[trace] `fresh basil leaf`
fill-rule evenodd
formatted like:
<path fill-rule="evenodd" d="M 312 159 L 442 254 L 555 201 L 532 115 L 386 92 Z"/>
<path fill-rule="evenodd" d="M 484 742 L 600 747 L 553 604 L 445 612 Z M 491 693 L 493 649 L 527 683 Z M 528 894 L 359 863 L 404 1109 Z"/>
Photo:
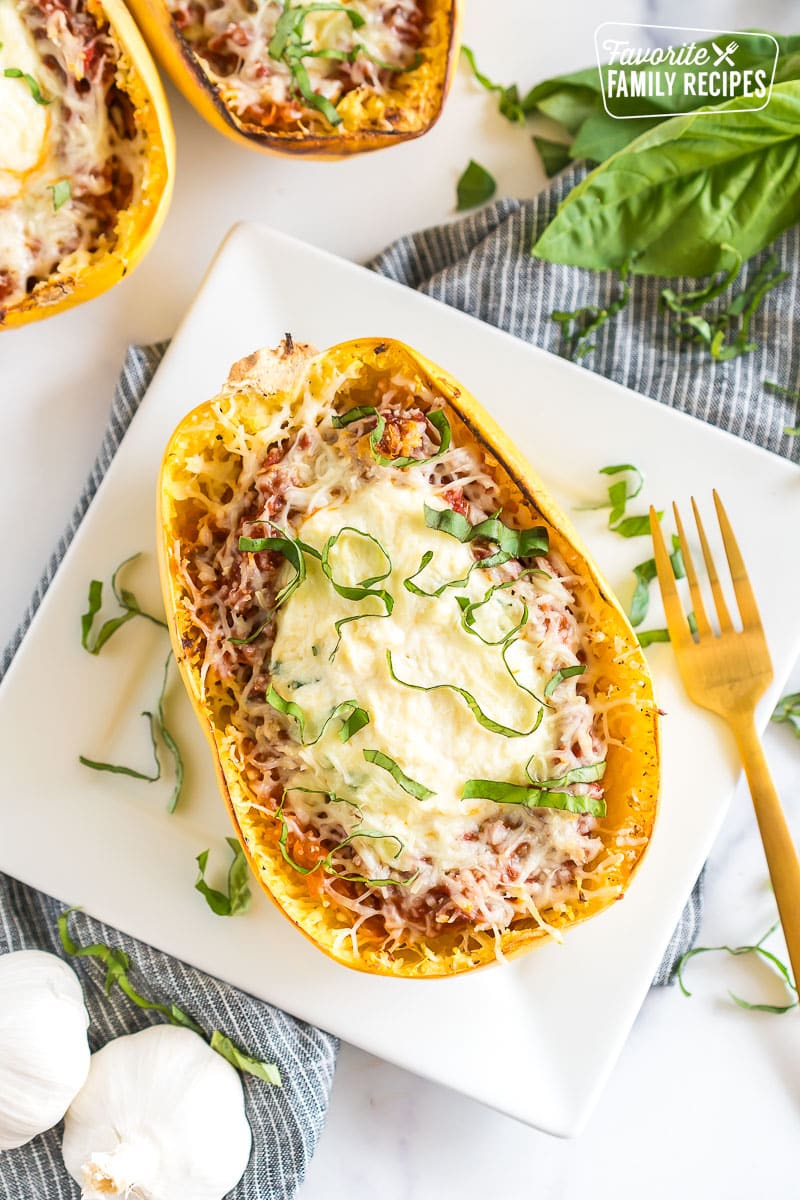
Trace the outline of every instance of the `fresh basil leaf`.
<path fill-rule="evenodd" d="M 488 518 L 472 526 L 466 517 L 452 509 L 435 509 L 424 504 L 424 514 L 426 527 L 446 533 L 464 544 L 479 539 L 496 542 L 502 552 L 514 558 L 525 558 L 546 554 L 549 549 L 549 538 L 545 526 L 536 526 L 523 530 L 515 530 L 506 525 L 497 516 Z M 483 560 L 483 566 L 499 565 L 488 560 Z"/>
<path fill-rule="evenodd" d="M 482 165 L 471 159 L 457 183 L 457 211 L 464 211 L 485 203 L 493 197 L 496 191 L 496 180 Z"/>
<path fill-rule="evenodd" d="M 190 1017 L 174 1004 L 168 1006 L 147 998 L 140 994 L 129 981 L 130 959 L 124 951 L 100 943 L 82 946 L 75 942 L 69 931 L 69 918 L 77 909 L 73 907 L 61 913 L 56 922 L 62 946 L 66 954 L 75 957 L 95 957 L 106 967 L 105 992 L 107 996 L 116 984 L 137 1007 L 144 1010 L 159 1011 L 172 1024 L 188 1028 L 204 1037 L 203 1031 Z"/>
<path fill-rule="evenodd" d="M 52 99 L 45 98 L 42 92 L 39 84 L 33 76 L 24 72 L 18 68 L 10 67 L 5 69 L 3 73 L 4 77 L 12 79 L 22 79 L 26 83 L 35 102 L 40 105 L 45 106 L 52 103 Z"/>
<path fill-rule="evenodd" d="M 269 624 L 277 611 L 306 579 L 307 575 L 305 560 L 306 554 L 320 560 L 320 555 L 315 548 L 279 530 L 279 535 L 261 538 L 239 537 L 238 550 L 244 553 L 256 553 L 271 552 L 281 554 L 287 561 L 294 572 L 290 579 L 277 593 L 273 605 L 267 612 L 264 620 L 251 635 L 244 639 L 232 638 L 227 639 L 234 645 L 247 645 L 253 643 Z"/>
<path fill-rule="evenodd" d="M 341 640 L 343 625 L 370 616 L 390 616 L 394 606 L 394 597 L 386 590 L 374 586 L 390 576 L 392 569 L 392 561 L 385 549 L 371 534 L 347 525 L 327 539 L 321 554 L 321 566 L 324 573 L 337 593 L 345 599 L 357 602 L 372 597 L 384 605 L 385 614 L 366 613 L 341 619 L 334 623 L 338 640 L 329 658 L 333 660 Z M 384 572 L 362 580 L 357 585 L 345 585 L 338 582 L 335 578 L 330 560 L 330 556 L 340 537 L 348 532 L 368 540 L 376 546 L 388 565 Z"/>
<path fill-rule="evenodd" d="M 450 424 L 444 411 L 440 409 L 432 410 L 425 414 L 426 420 L 437 430 L 440 440 L 439 449 L 430 457 L 418 458 L 403 456 L 388 458 L 380 452 L 379 445 L 384 435 L 386 424 L 384 416 L 376 407 L 367 405 L 354 407 L 343 414 L 334 414 L 332 421 L 334 428 L 343 428 L 366 417 L 376 417 L 376 423 L 369 435 L 369 443 L 372 456 L 379 465 L 405 469 L 412 466 L 424 465 L 434 461 L 446 453 L 451 444 L 452 433 Z"/>
<path fill-rule="evenodd" d="M 569 145 L 533 134 L 532 141 L 541 159 L 547 177 L 552 178 L 569 165 L 572 160 L 573 154 Z"/>
<path fill-rule="evenodd" d="M 425 800 L 433 797 L 435 793 L 423 785 L 415 781 L 405 774 L 396 762 L 381 751 L 369 749 L 364 749 L 363 754 L 365 760 L 386 770 L 404 791 L 419 800 Z"/>
<path fill-rule="evenodd" d="M 198 877 L 195 883 L 195 889 L 203 895 L 209 907 L 218 916 L 232 917 L 248 911 L 252 901 L 252 896 L 249 884 L 249 871 L 246 856 L 240 843 L 234 838 L 227 836 L 226 840 L 233 854 L 233 859 L 229 868 L 227 882 L 227 894 L 211 887 L 205 882 L 205 874 L 209 853 L 207 849 L 197 855 Z"/>
<path fill-rule="evenodd" d="M 544 695 L 546 699 L 551 698 L 560 683 L 569 678 L 584 674 L 587 669 L 586 663 L 577 665 L 557 670 L 549 679 L 546 684 L 544 690 Z"/>
<path fill-rule="evenodd" d="M 521 606 L 520 619 L 497 639 L 488 639 L 483 636 L 475 624 L 475 613 L 488 603 L 496 593 L 513 587 L 526 575 L 538 574 L 546 577 L 548 573 L 535 569 L 523 571 L 519 577 L 491 586 L 479 601 L 471 601 L 465 596 L 455 597 L 461 610 L 461 624 L 464 631 L 478 637 L 481 642 L 488 646 L 504 645 L 528 623 L 529 612 L 526 602 L 518 597 L 513 597 Z"/>
<path fill-rule="evenodd" d="M 625 538 L 629 538 L 648 535 L 650 532 L 649 515 L 645 514 L 636 516 L 626 517 L 611 528 L 613 532 Z M 663 516 L 663 511 L 659 511 L 656 515 L 660 521 Z"/>
<path fill-rule="evenodd" d="M 159 781 L 161 774 L 161 764 L 158 750 L 156 732 L 156 723 L 151 713 L 143 711 L 142 715 L 148 720 L 155 769 L 152 775 L 126 766 L 93 760 L 80 754 L 79 759 L 81 764 L 93 770 L 123 775 L 150 783 Z"/>
<path fill-rule="evenodd" d="M 535 787 L 556 789 L 571 784 L 594 782 L 598 781 L 604 777 L 607 765 L 605 760 L 568 770 L 563 776 L 548 780 L 541 781 L 534 778 L 530 771 L 530 764 L 534 756 L 533 754 L 526 765 L 526 773 L 531 782 Z"/>
<path fill-rule="evenodd" d="M 434 553 L 426 550 L 421 557 L 420 564 L 416 571 L 403 580 L 403 586 L 411 593 L 424 598 L 439 598 L 447 589 L 463 587 L 469 583 L 472 573 L 476 569 L 487 569 L 501 565 L 509 560 L 512 556 L 508 553 L 500 551 L 488 558 L 477 559 L 472 563 L 464 577 L 446 581 L 430 592 L 419 587 L 414 581 L 434 559 Z"/>
<path fill-rule="evenodd" d="M 165 724 L 164 709 L 164 699 L 167 685 L 170 662 L 173 656 L 170 651 L 165 663 L 161 689 L 158 700 L 156 714 L 144 713 L 151 721 L 151 729 L 156 728 L 172 757 L 175 776 L 175 781 L 171 795 L 167 805 L 167 810 L 170 814 L 174 812 L 180 799 L 184 780 L 184 766 L 181 752 L 173 736 Z M 155 731 L 154 734 L 154 750 L 158 761 L 158 756 L 155 750 Z"/>
<path fill-rule="evenodd" d="M 639 626 L 646 617 L 649 607 L 649 584 L 657 577 L 655 559 L 650 559 L 633 567 L 633 571 L 636 579 L 636 586 L 631 603 L 629 614 L 631 624 L 635 627 Z"/>
<path fill-rule="evenodd" d="M 276 1064 L 257 1059 L 241 1050 L 228 1038 L 217 1030 L 213 1030 L 210 1039 L 210 1046 L 233 1066 L 244 1073 L 252 1075 L 274 1086 L 282 1086 L 281 1074 Z"/>
<path fill-rule="evenodd" d="M 446 690 L 453 691 L 464 700 L 478 724 L 490 731 L 509 738 L 527 737 L 537 729 L 543 717 L 543 707 L 539 708 L 537 715 L 530 729 L 519 731 L 494 721 L 483 712 L 473 695 L 464 689 L 452 684 L 444 683 L 426 686 L 411 683 L 398 677 L 395 672 L 393 666 L 391 651 L 387 649 L 386 656 L 391 676 L 397 683 L 415 690 L 428 692 L 439 690 Z"/>
<path fill-rule="evenodd" d="M 660 629 L 653 629 L 639 632 L 637 636 L 641 647 L 646 648 L 653 643 L 670 642 L 670 635 L 666 628 Z"/>
<path fill-rule="evenodd" d="M 793 199 L 800 177 L 800 79 L 774 86 L 770 102 L 763 109 L 740 112 L 731 121 L 729 111 L 742 106 L 739 98 L 700 113 L 671 118 L 641 136 L 594 171 L 571 192 L 533 248 L 533 253 L 547 260 L 596 269 L 614 269 L 629 261 L 636 274 L 704 276 L 725 269 L 726 246 L 732 246 L 743 259 L 752 257 L 798 219 Z"/>
<path fill-rule="evenodd" d="M 796 736 L 800 738 L 800 692 L 784 695 L 777 705 L 771 717 L 772 721 L 778 723 L 786 723 L 792 728 Z"/>
<path fill-rule="evenodd" d="M 289 70 L 293 87 L 302 97 L 308 106 L 320 112 L 333 127 L 342 123 L 342 118 L 330 101 L 312 88 L 307 71 L 303 62 L 303 58 L 322 55 L 311 51 L 310 43 L 303 40 L 304 23 L 308 15 L 315 12 L 340 12 L 346 15 L 353 29 L 362 28 L 366 19 L 356 10 L 337 3 L 316 3 L 292 6 L 291 0 L 285 0 L 283 11 L 279 17 L 268 47 L 270 57 L 285 64 Z"/>
<path fill-rule="evenodd" d="M 514 784 L 501 781 L 478 779 L 470 779 L 465 784 L 461 793 L 461 799 L 486 799 L 505 804 L 516 804 L 531 808 L 551 808 L 578 814 L 590 814 L 597 817 L 604 817 L 606 813 L 606 805 L 603 800 L 583 795 L 554 791 L 541 787 Z"/>
<path fill-rule="evenodd" d="M 166 629 L 166 622 L 142 609 L 134 593 L 127 589 L 120 588 L 117 579 L 126 566 L 140 557 L 138 551 L 121 562 L 114 571 L 111 581 L 112 592 L 119 606 L 124 610 L 121 615 L 106 621 L 101 627 L 93 644 L 89 644 L 94 620 L 102 606 L 103 586 L 101 580 L 92 580 L 89 586 L 87 611 L 81 616 L 81 644 L 91 655 L 97 655 L 117 630 L 136 616 L 140 616 L 154 624 Z"/>

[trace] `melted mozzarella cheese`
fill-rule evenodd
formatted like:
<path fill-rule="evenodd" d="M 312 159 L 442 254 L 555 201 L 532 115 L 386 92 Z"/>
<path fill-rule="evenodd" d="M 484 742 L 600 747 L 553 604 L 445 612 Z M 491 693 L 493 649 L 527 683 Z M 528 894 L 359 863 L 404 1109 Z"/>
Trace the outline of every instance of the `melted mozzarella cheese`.
<path fill-rule="evenodd" d="M 40 60 L 33 40 L 14 5 L 5 0 L 0 1 L 0 201 L 16 196 L 23 185 L 26 174 L 37 165 L 45 150 L 49 121 L 47 106 L 36 103 L 26 79 L 5 77 L 4 73 L 6 69 L 19 70 L 36 78 L 40 67 Z"/>
<path fill-rule="evenodd" d="M 371 841 L 368 851 L 387 865 L 410 869 L 427 860 L 440 872 L 474 865 L 476 829 L 501 811 L 491 800 L 461 800 L 462 787 L 470 777 L 526 783 L 525 764 L 532 755 L 546 757 L 557 743 L 557 720 L 548 708 L 537 730 L 521 737 L 508 737 L 480 726 L 463 698 L 451 690 L 418 691 L 392 679 L 385 651 L 391 650 L 396 676 L 417 685 L 454 684 L 470 692 L 488 718 L 519 731 L 532 729 L 541 706 L 509 678 L 498 646 L 487 645 L 463 629 L 456 594 L 482 599 L 491 583 L 483 569 L 473 570 L 466 588 L 448 589 L 438 599 L 413 595 L 402 582 L 417 571 L 426 550 L 435 556 L 415 582 L 429 592 L 447 580 L 464 578 L 475 559 L 468 546 L 425 525 L 423 506 L 443 507 L 429 483 L 409 478 L 404 486 L 380 477 L 340 502 L 318 509 L 297 528 L 299 538 L 319 549 L 346 525 L 372 535 L 392 560 L 391 574 L 374 586 L 386 589 L 395 599 L 390 617 L 377 600 L 350 601 L 338 595 L 316 561 L 308 557 L 308 577 L 280 610 L 270 669 L 276 690 L 304 710 L 307 740 L 316 737 L 335 705 L 354 699 L 370 716 L 369 724 L 344 744 L 338 736 L 342 721 L 332 719 L 317 744 L 297 749 L 305 768 L 289 785 L 329 792 L 356 802 L 361 813 L 342 804 L 341 820 L 348 832 L 358 824 L 397 837 L 405 849 L 397 859 L 395 841 Z M 367 538 L 345 532 L 329 554 L 336 582 L 351 586 L 388 568 L 382 554 Z M 495 594 L 476 616 L 484 638 L 499 638 L 520 620 L 520 603 L 506 590 Z M 541 695 L 546 680 L 534 643 L 519 639 L 507 659 L 521 685 Z M 435 794 L 422 801 L 404 791 L 386 770 L 364 759 L 363 749 L 378 750 L 395 761 L 406 775 Z M 368 612 L 377 615 L 343 625 L 339 649 L 331 660 L 337 637 L 333 622 Z M 292 792 L 292 804 L 299 813 L 305 802 L 302 793 Z"/>

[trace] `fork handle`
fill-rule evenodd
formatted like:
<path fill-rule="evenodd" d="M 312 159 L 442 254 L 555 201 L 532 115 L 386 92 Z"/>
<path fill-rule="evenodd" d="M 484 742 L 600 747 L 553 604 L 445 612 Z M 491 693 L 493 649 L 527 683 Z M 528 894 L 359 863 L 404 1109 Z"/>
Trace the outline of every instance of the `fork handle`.
<path fill-rule="evenodd" d="M 734 729 L 744 765 L 792 968 L 795 982 L 800 985 L 800 860 L 785 817 L 754 722 L 750 719 L 736 724 Z"/>

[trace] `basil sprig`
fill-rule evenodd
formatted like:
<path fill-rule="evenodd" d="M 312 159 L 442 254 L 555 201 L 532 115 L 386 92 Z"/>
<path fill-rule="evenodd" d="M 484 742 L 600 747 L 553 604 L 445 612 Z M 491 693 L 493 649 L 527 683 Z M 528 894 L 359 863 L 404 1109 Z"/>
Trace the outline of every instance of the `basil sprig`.
<path fill-rule="evenodd" d="M 249 870 L 246 856 L 240 843 L 235 837 L 226 837 L 226 841 L 233 855 L 227 878 L 227 893 L 212 888 L 205 882 L 205 874 L 209 852 L 208 848 L 197 855 L 198 877 L 195 883 L 195 889 L 203 895 L 210 909 L 218 916 L 232 917 L 246 912 L 250 908 L 252 896 L 249 884 Z"/>
<path fill-rule="evenodd" d="M 109 996 L 114 986 L 118 986 L 131 1002 L 142 1010 L 159 1012 L 170 1024 L 190 1029 L 200 1036 L 206 1038 L 204 1031 L 193 1019 L 174 1003 L 167 1005 L 145 997 L 132 985 L 128 977 L 131 967 L 130 959 L 125 951 L 99 943 L 83 946 L 75 942 L 69 931 L 69 920 L 72 913 L 79 910 L 73 907 L 63 911 L 57 919 L 57 927 L 64 952 L 73 957 L 95 957 L 106 967 L 105 994 Z M 276 1065 L 254 1058 L 243 1051 L 218 1030 L 214 1030 L 207 1039 L 212 1048 L 239 1070 L 257 1077 L 275 1086 L 281 1086 L 280 1071 Z"/>
<path fill-rule="evenodd" d="M 381 751 L 370 749 L 363 749 L 363 755 L 365 760 L 386 770 L 404 791 L 420 801 L 433 797 L 436 793 L 406 775 L 395 761 Z"/>
<path fill-rule="evenodd" d="M 123 765 L 93 760 L 80 754 L 79 759 L 81 764 L 93 770 L 123 775 L 150 783 L 156 782 L 161 778 L 162 764 L 158 749 L 158 739 L 159 735 L 172 757 L 174 765 L 175 781 L 167 807 L 169 814 L 174 812 L 181 795 L 184 779 L 184 766 L 181 752 L 174 737 L 166 725 L 164 715 L 164 700 L 168 677 L 169 668 L 173 655 L 171 650 L 165 662 L 162 684 L 157 703 L 156 712 L 144 711 L 141 715 L 148 719 L 155 768 L 152 775 Z"/>
<path fill-rule="evenodd" d="M 454 692 L 464 700 L 478 724 L 491 732 L 510 738 L 527 737 L 538 728 L 543 718 L 543 707 L 539 708 L 537 715 L 530 729 L 520 731 L 504 725 L 488 717 L 482 710 L 473 695 L 465 689 L 453 684 L 445 683 L 430 685 L 418 685 L 402 679 L 394 672 L 391 650 L 386 649 L 386 657 L 391 677 L 394 681 L 403 686 L 416 690 L 427 692 L 439 690 L 448 690 Z"/>
<path fill-rule="evenodd" d="M 333 414 L 332 419 L 333 428 L 344 428 L 358 420 L 375 417 L 376 423 L 369 435 L 370 451 L 375 461 L 381 466 L 401 469 L 428 464 L 442 456 L 450 448 L 452 437 L 451 427 L 445 412 L 440 409 L 432 410 L 425 414 L 426 419 L 438 432 L 440 440 L 439 447 L 432 456 L 421 458 L 402 456 L 391 459 L 380 452 L 379 445 L 384 435 L 386 425 L 385 416 L 373 405 L 361 405 L 353 408 L 342 414 Z"/>
<path fill-rule="evenodd" d="M 545 526 L 536 526 L 523 530 L 512 529 L 496 516 L 485 519 L 473 526 L 463 514 L 451 509 L 436 509 L 424 504 L 425 523 L 427 527 L 446 533 L 464 544 L 479 539 L 495 542 L 501 551 L 510 558 L 524 558 L 546 554 L 549 549 L 549 538 Z M 482 566 L 500 565 L 484 560 Z"/>
<path fill-rule="evenodd" d="M 346 742 L 369 723 L 370 717 L 368 712 L 353 699 L 342 701 L 334 707 L 323 723 L 316 737 L 311 741 L 305 741 L 305 715 L 301 707 L 294 702 L 286 699 L 270 683 L 266 697 L 268 704 L 280 712 L 294 719 L 299 727 L 300 741 L 303 746 L 315 746 L 321 739 L 329 723 L 337 717 L 343 717 L 343 722 L 338 734 L 340 741 Z"/>
<path fill-rule="evenodd" d="M 294 573 L 288 582 L 278 591 L 272 606 L 268 611 L 264 620 L 250 636 L 243 639 L 233 638 L 227 639 L 234 645 L 248 645 L 255 641 L 270 622 L 278 609 L 306 579 L 307 573 L 305 559 L 306 554 L 319 560 L 321 555 L 315 548 L 279 530 L 278 535 L 260 538 L 240 537 L 238 543 L 239 552 L 251 553 L 274 552 L 282 555 L 292 567 Z"/>
<path fill-rule="evenodd" d="M 141 556 L 139 551 L 124 560 L 118 565 L 111 577 L 111 588 L 115 599 L 122 610 L 121 615 L 108 619 L 101 627 L 92 645 L 90 641 L 94 619 L 102 608 L 103 584 L 100 580 L 92 580 L 89 585 L 87 610 L 81 617 L 81 644 L 91 655 L 97 655 L 117 630 L 135 617 L 139 616 L 162 628 L 167 628 L 166 622 L 142 609 L 134 593 L 118 584 L 118 580 L 125 567 Z"/>
<path fill-rule="evenodd" d="M 525 769 L 531 784 L 516 784 L 504 781 L 481 779 L 471 779 L 466 782 L 461 793 L 461 799 L 488 799 L 498 803 L 521 805 L 530 808 L 552 808 L 577 814 L 589 814 L 596 817 L 605 817 L 606 805 L 604 800 L 557 790 L 572 784 L 592 782 L 602 778 L 606 768 L 605 761 L 573 769 L 558 779 L 537 781 L 530 775 L 530 758 Z"/>
<path fill-rule="evenodd" d="M 544 689 L 544 695 L 546 699 L 550 699 L 561 682 L 569 678 L 584 674 L 587 668 L 586 664 L 581 664 L 557 670 L 548 680 Z"/>

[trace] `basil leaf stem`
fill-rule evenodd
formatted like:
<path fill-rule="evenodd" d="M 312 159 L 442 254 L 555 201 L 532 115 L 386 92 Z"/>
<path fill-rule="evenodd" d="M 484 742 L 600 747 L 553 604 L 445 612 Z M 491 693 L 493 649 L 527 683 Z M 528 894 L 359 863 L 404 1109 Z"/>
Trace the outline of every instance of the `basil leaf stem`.
<path fill-rule="evenodd" d="M 111 588 L 115 599 L 123 611 L 121 615 L 107 620 L 101 627 L 92 645 L 90 640 L 94 619 L 102 607 L 103 583 L 99 580 L 92 580 L 89 585 L 87 610 L 81 617 L 81 644 L 91 655 L 97 655 L 117 630 L 133 618 L 139 616 L 162 628 L 167 629 L 166 622 L 142 609 L 134 593 L 128 589 L 122 588 L 118 581 L 119 576 L 126 566 L 141 556 L 139 551 L 124 560 L 116 567 L 111 579 Z"/>
<path fill-rule="evenodd" d="M 448 690 L 454 692 L 464 700 L 478 724 L 490 731 L 510 738 L 527 737 L 537 729 L 543 717 L 543 709 L 540 707 L 531 729 L 520 731 L 504 725 L 491 719 L 482 711 L 475 698 L 467 690 L 452 684 L 444 683 L 426 686 L 412 683 L 397 676 L 394 670 L 391 651 L 387 649 L 386 657 L 392 679 L 400 685 L 416 690 L 428 692 L 439 690 Z"/>
<path fill-rule="evenodd" d="M 227 893 L 211 888 L 205 881 L 205 874 L 209 853 L 208 848 L 197 855 L 198 877 L 194 886 L 204 897 L 209 907 L 218 916 L 232 917 L 246 912 L 251 907 L 252 895 L 249 884 L 249 870 L 246 856 L 240 843 L 236 838 L 226 837 L 226 841 L 233 854 L 233 859 L 229 867 L 227 881 Z"/>
<path fill-rule="evenodd" d="M 482 204 L 491 199 L 495 194 L 497 185 L 495 180 L 488 170 L 474 160 L 470 160 L 468 165 L 457 182 L 457 211 L 464 211 Z"/>
<path fill-rule="evenodd" d="M 385 417 L 375 406 L 363 405 L 353 408 L 342 414 L 333 414 L 332 421 L 333 428 L 344 428 L 356 421 L 369 417 L 375 417 L 376 423 L 369 435 L 369 445 L 372 456 L 379 465 L 401 469 L 428 464 L 442 456 L 450 448 L 452 437 L 451 426 L 444 411 L 440 409 L 431 410 L 423 415 L 438 433 L 440 440 L 438 450 L 430 457 L 418 458 L 404 456 L 389 458 L 380 452 L 379 445 L 384 435 L 386 424 Z"/>
<path fill-rule="evenodd" d="M 364 749 L 363 754 L 365 760 L 386 770 L 404 791 L 419 800 L 425 800 L 433 797 L 436 793 L 407 776 L 395 761 L 381 751 L 369 749 Z"/>
<path fill-rule="evenodd" d="M 74 907 L 63 911 L 57 919 L 57 926 L 62 946 L 66 954 L 73 957 L 95 957 L 106 967 L 105 994 L 109 996 L 115 984 L 140 1009 L 159 1012 L 172 1025 L 189 1029 L 206 1039 L 204 1031 L 193 1019 L 174 1003 L 166 1005 L 145 997 L 134 988 L 128 977 L 131 967 L 130 959 L 125 951 L 99 943 L 83 946 L 75 942 L 69 931 L 69 920 L 72 913 L 78 910 Z M 207 1039 L 212 1048 L 240 1070 L 258 1077 L 276 1086 L 281 1086 L 280 1073 L 277 1066 L 255 1059 L 238 1048 L 233 1042 L 215 1029 Z"/>
<path fill-rule="evenodd" d="M 686 952 L 679 960 L 677 966 L 677 979 L 682 993 L 688 997 L 692 994 L 687 988 L 683 976 L 683 971 L 688 961 L 695 956 L 711 952 L 724 952 L 736 957 L 746 955 L 755 954 L 770 965 L 777 973 L 787 991 L 797 997 L 797 985 L 792 979 L 789 967 L 773 953 L 765 948 L 763 943 L 778 928 L 779 922 L 775 922 L 756 944 L 732 947 L 727 945 L 704 947 L 696 947 Z M 799 1001 L 795 998 L 785 1005 L 777 1005 L 752 1003 L 741 998 L 729 991 L 730 998 L 740 1007 L 753 1011 L 760 1011 L 780 1014 L 797 1007 Z"/>

